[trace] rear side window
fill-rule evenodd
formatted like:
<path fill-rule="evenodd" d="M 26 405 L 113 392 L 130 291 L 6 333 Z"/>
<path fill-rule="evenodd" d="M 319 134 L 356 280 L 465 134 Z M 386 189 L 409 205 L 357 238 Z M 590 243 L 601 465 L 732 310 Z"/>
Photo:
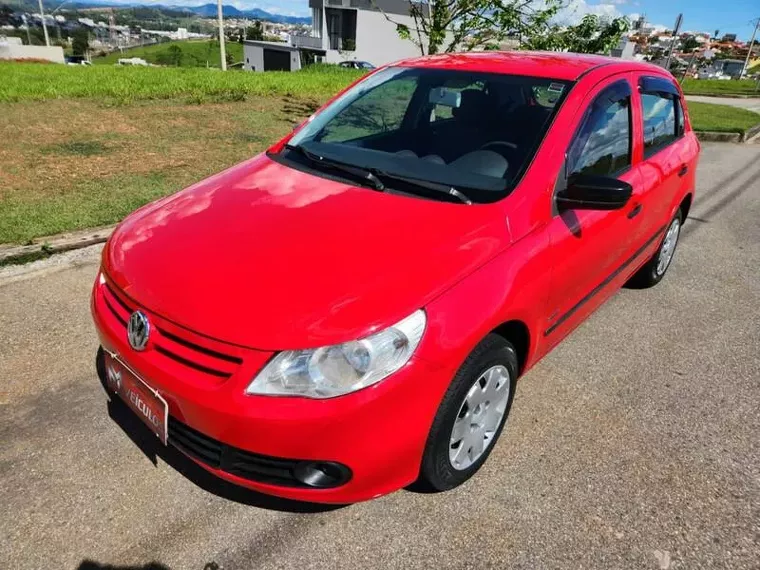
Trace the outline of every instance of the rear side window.
<path fill-rule="evenodd" d="M 567 174 L 589 174 L 605 176 L 616 176 L 631 165 L 631 99 L 630 88 L 627 82 L 621 81 L 606 89 L 597 96 L 586 111 L 583 121 L 568 151 Z"/>

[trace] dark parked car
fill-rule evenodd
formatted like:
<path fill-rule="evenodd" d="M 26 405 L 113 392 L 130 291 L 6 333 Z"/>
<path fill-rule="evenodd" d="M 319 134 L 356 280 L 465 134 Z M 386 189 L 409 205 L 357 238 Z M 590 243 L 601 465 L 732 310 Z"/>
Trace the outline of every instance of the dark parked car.
<path fill-rule="evenodd" d="M 360 69 L 369 70 L 375 69 L 375 66 L 368 62 L 364 61 L 346 61 L 339 63 L 340 67 L 356 69 Z"/>

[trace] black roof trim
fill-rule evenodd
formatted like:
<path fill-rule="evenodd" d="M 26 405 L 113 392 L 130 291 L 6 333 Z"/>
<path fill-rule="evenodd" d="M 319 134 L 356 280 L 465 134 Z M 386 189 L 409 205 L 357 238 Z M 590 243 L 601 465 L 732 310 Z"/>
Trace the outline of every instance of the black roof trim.
<path fill-rule="evenodd" d="M 606 63 L 601 63 L 585 70 L 579 75 L 575 79 L 574 81 L 578 81 L 591 72 L 603 67 L 616 64 L 618 62 L 604 62 Z"/>

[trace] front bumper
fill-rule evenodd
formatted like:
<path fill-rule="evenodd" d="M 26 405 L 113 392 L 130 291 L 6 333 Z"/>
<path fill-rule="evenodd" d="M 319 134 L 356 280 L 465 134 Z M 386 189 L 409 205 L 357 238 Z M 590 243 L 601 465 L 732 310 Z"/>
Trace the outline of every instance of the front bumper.
<path fill-rule="evenodd" d="M 218 343 L 181 328 L 144 309 L 155 328 L 157 340 L 141 352 L 134 351 L 128 344 L 124 323 L 130 309 L 137 308 L 132 301 L 106 284 L 96 282 L 92 298 L 92 313 L 101 344 L 107 350 L 117 354 L 168 402 L 170 442 L 210 472 L 233 483 L 265 493 L 296 500 L 331 503 L 350 503 L 370 499 L 402 488 L 417 478 L 427 436 L 442 395 L 451 378 L 445 370 L 415 358 L 395 374 L 380 383 L 349 395 L 325 400 L 290 397 L 252 396 L 244 394 L 245 388 L 258 370 L 262 368 L 272 354 Z M 346 482 L 332 488 L 316 488 L 300 485 L 297 478 L 282 477 L 284 471 L 293 470 L 311 461 L 333 463 L 351 470 Z M 251 456 L 269 462 L 274 471 L 261 475 L 260 463 L 247 470 L 240 468 Z"/>

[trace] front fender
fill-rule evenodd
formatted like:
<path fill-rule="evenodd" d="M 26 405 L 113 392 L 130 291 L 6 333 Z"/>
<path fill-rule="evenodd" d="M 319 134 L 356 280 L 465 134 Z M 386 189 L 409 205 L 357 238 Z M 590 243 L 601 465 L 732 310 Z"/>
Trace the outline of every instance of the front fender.
<path fill-rule="evenodd" d="M 526 325 L 530 334 L 529 348 L 524 360 L 526 370 L 542 355 L 541 332 L 546 321 L 546 310 L 551 279 L 551 264 L 548 234 L 544 228 L 538 228 L 498 255 L 486 264 L 432 301 L 426 308 L 428 319 L 427 329 L 418 353 L 420 357 L 446 368 L 452 377 L 468 355 L 486 335 L 507 321 L 518 320 Z"/>

